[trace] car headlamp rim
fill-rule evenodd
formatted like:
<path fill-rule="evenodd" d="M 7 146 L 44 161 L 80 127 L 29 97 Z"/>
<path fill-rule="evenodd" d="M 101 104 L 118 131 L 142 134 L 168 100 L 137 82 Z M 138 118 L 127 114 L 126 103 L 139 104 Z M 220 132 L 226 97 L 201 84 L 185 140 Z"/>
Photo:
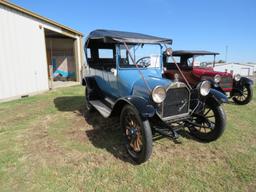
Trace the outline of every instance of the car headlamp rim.
<path fill-rule="evenodd" d="M 241 75 L 239 74 L 238 74 L 234 75 L 235 82 L 236 81 L 240 81 L 241 77 Z"/>
<path fill-rule="evenodd" d="M 207 96 L 209 94 L 211 87 L 211 83 L 208 81 L 205 81 L 201 82 L 199 89 L 200 94 L 203 96 Z"/>
<path fill-rule="evenodd" d="M 216 83 L 220 83 L 221 79 L 221 76 L 218 74 L 217 73 L 214 77 L 214 82 Z"/>
<path fill-rule="evenodd" d="M 166 89 L 162 86 L 159 85 L 155 87 L 152 91 L 152 98 L 154 102 L 159 104 L 163 102 L 165 100 L 166 96 Z"/>

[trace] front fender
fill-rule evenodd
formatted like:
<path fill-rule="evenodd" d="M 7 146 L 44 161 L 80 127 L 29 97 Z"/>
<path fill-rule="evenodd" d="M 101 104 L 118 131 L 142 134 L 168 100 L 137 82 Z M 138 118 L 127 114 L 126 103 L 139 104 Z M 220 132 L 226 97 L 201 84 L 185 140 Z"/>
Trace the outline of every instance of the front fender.
<path fill-rule="evenodd" d="M 214 84 L 219 85 L 215 83 L 213 79 L 208 79 L 206 80 L 210 82 L 212 86 L 216 85 Z"/>
<path fill-rule="evenodd" d="M 211 100 L 213 102 L 214 102 L 219 105 L 221 105 L 223 103 L 227 103 L 228 101 L 228 97 L 226 95 L 219 91 L 215 89 L 210 89 L 210 91 L 206 99 L 207 101 L 208 99 Z"/>
<path fill-rule="evenodd" d="M 253 85 L 254 84 L 253 80 L 250 79 L 246 77 L 241 77 L 240 82 L 239 80 L 240 84 L 247 85 Z"/>
<path fill-rule="evenodd" d="M 133 96 L 127 96 L 129 97 L 124 97 L 117 100 L 114 106 L 113 110 L 119 113 L 121 113 L 121 111 L 124 105 L 127 104 L 131 105 L 137 109 L 142 119 L 144 120 L 146 119 L 154 116 L 156 111 L 155 107 L 151 104 L 145 99 L 141 97 Z"/>
<path fill-rule="evenodd" d="M 231 96 L 241 95 L 242 94 L 243 86 L 246 85 L 251 86 L 253 85 L 253 81 L 250 79 L 245 77 L 241 77 L 240 81 L 235 81 L 234 79 L 233 86 L 234 84 L 233 89 L 231 93 Z"/>
<path fill-rule="evenodd" d="M 213 79 L 207 79 L 207 82 L 208 80 L 211 84 L 212 88 L 222 93 L 225 93 L 220 86 L 220 84 L 219 83 L 215 83 Z"/>
<path fill-rule="evenodd" d="M 221 87 L 220 88 L 219 84 L 215 84 L 212 89 L 225 95 L 225 93 Z M 213 92 L 213 94 L 214 94 L 214 93 Z"/>

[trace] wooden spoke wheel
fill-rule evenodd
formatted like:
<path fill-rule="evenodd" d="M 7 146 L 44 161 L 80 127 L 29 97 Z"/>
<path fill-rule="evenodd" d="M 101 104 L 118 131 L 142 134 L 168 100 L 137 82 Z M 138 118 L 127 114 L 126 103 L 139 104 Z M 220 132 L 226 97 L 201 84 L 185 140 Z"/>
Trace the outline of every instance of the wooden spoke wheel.
<path fill-rule="evenodd" d="M 252 99 L 253 93 L 252 87 L 249 85 L 245 85 L 242 87 L 241 94 L 242 95 L 236 96 L 235 96 L 232 98 L 235 103 L 240 105 L 244 105 L 249 103 Z"/>
<path fill-rule="evenodd" d="M 120 119 L 122 130 L 123 128 L 123 133 L 125 141 L 125 146 L 129 155 L 138 163 L 142 163 L 146 161 L 150 156 L 152 152 L 152 134 L 150 125 L 148 121 L 149 120 L 142 121 L 142 120 L 138 112 L 133 106 L 127 105 L 123 108 Z"/>

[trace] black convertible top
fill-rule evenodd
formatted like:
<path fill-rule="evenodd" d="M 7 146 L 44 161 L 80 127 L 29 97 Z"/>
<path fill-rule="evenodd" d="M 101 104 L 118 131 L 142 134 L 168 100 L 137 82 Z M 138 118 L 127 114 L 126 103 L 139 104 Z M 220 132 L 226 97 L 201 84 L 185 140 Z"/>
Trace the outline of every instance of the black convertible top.
<path fill-rule="evenodd" d="M 152 36 L 144 34 L 129 32 L 117 31 L 111 30 L 107 30 L 102 29 L 98 30 L 95 30 L 91 32 L 87 38 L 87 41 L 91 39 L 94 40 L 102 40 L 106 43 L 118 43 L 116 42 L 123 43 L 147 43 L 151 44 L 158 43 L 168 44 L 172 44 L 172 39 L 156 37 L 157 36 Z"/>
<path fill-rule="evenodd" d="M 178 51 L 173 51 L 173 54 L 171 55 L 175 56 L 179 56 L 190 55 L 188 56 L 199 55 L 197 56 L 202 55 L 219 55 L 219 53 L 215 52 L 205 51 L 193 50 L 195 51 L 189 50 L 176 50 Z"/>

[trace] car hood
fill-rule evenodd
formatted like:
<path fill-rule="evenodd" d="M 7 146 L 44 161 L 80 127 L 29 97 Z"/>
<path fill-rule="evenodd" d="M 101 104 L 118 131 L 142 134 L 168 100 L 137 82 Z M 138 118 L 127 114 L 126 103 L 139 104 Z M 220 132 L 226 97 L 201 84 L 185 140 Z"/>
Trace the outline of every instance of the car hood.
<path fill-rule="evenodd" d="M 162 86 L 166 88 L 172 83 L 172 81 L 168 79 L 162 78 L 161 76 L 161 78 L 153 76 L 149 75 L 151 76 L 146 77 L 145 79 L 147 82 L 150 88 L 153 89 L 157 86 Z"/>
<path fill-rule="evenodd" d="M 162 87 L 167 88 L 172 82 L 172 81 L 161 77 L 149 75 L 147 76 L 145 76 L 143 80 L 142 78 L 138 80 L 134 83 L 132 94 L 138 96 L 145 97 L 143 98 L 151 96 L 151 93 L 153 89 L 157 86 L 164 86 Z"/>
<path fill-rule="evenodd" d="M 199 77 L 204 76 L 214 76 L 218 74 L 223 77 L 229 77 L 231 76 L 232 78 L 232 74 L 230 73 L 224 72 L 214 71 L 214 69 L 210 67 L 206 68 L 198 67 L 194 67 L 193 69 L 193 73 L 194 75 Z"/>

